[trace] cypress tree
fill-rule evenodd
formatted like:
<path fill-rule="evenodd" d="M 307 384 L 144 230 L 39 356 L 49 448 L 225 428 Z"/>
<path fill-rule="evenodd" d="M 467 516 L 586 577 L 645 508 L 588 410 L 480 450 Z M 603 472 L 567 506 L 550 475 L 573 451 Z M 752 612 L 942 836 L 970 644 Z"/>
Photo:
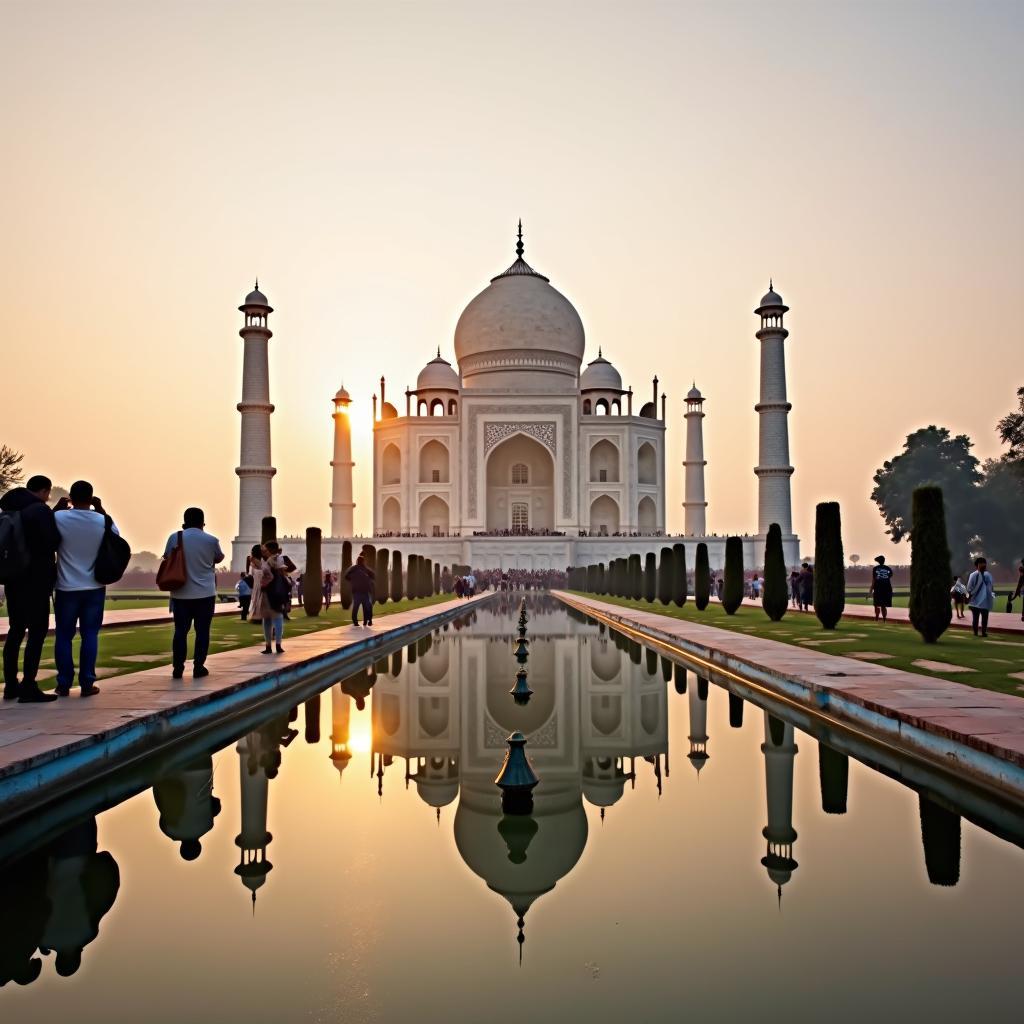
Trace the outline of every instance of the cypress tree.
<path fill-rule="evenodd" d="M 401 551 L 396 551 L 392 553 L 391 568 L 390 592 L 392 601 L 397 602 L 402 600 L 404 591 L 403 568 L 403 557 Z"/>
<path fill-rule="evenodd" d="M 726 541 L 725 556 L 724 585 L 721 604 L 727 614 L 733 615 L 742 604 L 744 583 L 743 546 L 742 537 L 728 537 Z"/>
<path fill-rule="evenodd" d="M 603 596 L 607 594 L 606 568 L 604 562 L 598 564 L 597 580 L 598 588 L 598 594 Z"/>
<path fill-rule="evenodd" d="M 440 594 L 442 590 L 440 564 L 436 562 L 433 567 L 433 590 L 434 594 Z"/>
<path fill-rule="evenodd" d="M 277 541 L 277 526 L 276 517 L 272 516 L 264 516 L 261 521 L 261 544 L 265 544 L 271 541 Z"/>
<path fill-rule="evenodd" d="M 679 607 L 685 606 L 688 595 L 688 581 L 685 544 L 678 543 L 673 546 L 672 600 Z"/>
<path fill-rule="evenodd" d="M 909 609 L 910 621 L 926 643 L 935 643 L 950 624 L 952 615 L 949 593 L 950 581 L 952 577 L 950 555 L 946 531 L 943 494 L 940 487 L 932 485 L 915 488 L 912 499 L 911 572 Z"/>
<path fill-rule="evenodd" d="M 628 589 L 627 596 L 633 600 L 637 600 L 641 599 L 643 590 L 643 569 L 641 559 L 639 554 L 630 554 L 628 564 Z"/>
<path fill-rule="evenodd" d="M 353 601 L 351 583 L 346 578 L 346 573 L 353 563 L 351 541 L 345 540 L 342 547 L 341 566 L 341 574 L 339 582 L 339 599 L 343 609 L 347 610 L 351 608 Z"/>
<path fill-rule="evenodd" d="M 303 605 L 307 616 L 317 617 L 322 609 L 323 598 L 322 587 L 319 582 L 323 579 L 321 533 L 320 528 L 310 527 L 306 531 L 306 557 L 304 573 L 305 578 L 311 578 L 314 585 L 310 587 L 303 587 Z"/>
<path fill-rule="evenodd" d="M 589 564 L 586 568 L 586 579 L 585 586 L 586 592 L 591 594 L 595 593 L 596 587 L 596 566 L 593 564 Z"/>
<path fill-rule="evenodd" d="M 433 592 L 433 563 L 431 559 L 425 558 L 423 564 L 423 598 L 432 596 Z"/>
<path fill-rule="evenodd" d="M 648 552 L 645 557 L 645 561 L 643 587 L 643 599 L 649 603 L 654 601 L 657 593 L 657 585 L 658 579 L 656 557 L 653 552 Z"/>
<path fill-rule="evenodd" d="M 833 630 L 841 618 L 845 603 L 845 562 L 842 543 L 840 507 L 838 502 L 823 502 L 816 506 L 814 585 L 814 611 L 825 630 Z M 947 578 L 945 585 L 947 595 L 949 583 Z"/>
<path fill-rule="evenodd" d="M 384 604 L 388 600 L 390 587 L 389 564 L 389 550 L 381 547 L 376 553 L 374 598 L 376 604 Z"/>
<path fill-rule="evenodd" d="M 672 547 L 662 547 L 660 553 L 660 559 L 658 571 L 658 599 L 662 604 L 667 606 L 672 602 L 673 596 L 674 556 Z"/>
<path fill-rule="evenodd" d="M 707 543 L 702 542 L 697 545 L 695 561 L 695 591 L 694 596 L 696 608 L 701 611 L 706 609 L 710 600 L 710 570 Z"/>
<path fill-rule="evenodd" d="M 789 593 L 787 574 L 782 542 L 781 527 L 776 523 L 772 523 L 767 533 L 764 560 L 764 571 L 762 601 L 763 608 L 771 621 L 777 622 L 782 619 L 788 607 Z"/>

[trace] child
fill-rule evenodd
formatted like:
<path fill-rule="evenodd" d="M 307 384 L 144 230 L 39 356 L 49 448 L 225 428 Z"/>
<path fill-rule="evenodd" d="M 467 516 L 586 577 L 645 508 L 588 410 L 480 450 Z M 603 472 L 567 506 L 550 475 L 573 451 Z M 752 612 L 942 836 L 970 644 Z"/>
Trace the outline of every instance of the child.
<path fill-rule="evenodd" d="M 965 611 L 967 595 L 967 589 L 959 575 L 954 576 L 950 595 L 953 603 L 957 618 L 962 620 L 965 616 Z"/>

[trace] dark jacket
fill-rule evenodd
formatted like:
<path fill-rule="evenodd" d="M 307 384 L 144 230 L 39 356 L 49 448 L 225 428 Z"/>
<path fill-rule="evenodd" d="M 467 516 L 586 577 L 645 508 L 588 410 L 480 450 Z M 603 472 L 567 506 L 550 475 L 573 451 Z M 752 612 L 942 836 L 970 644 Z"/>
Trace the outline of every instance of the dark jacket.
<path fill-rule="evenodd" d="M 0 510 L 7 512 L 20 512 L 26 542 L 30 555 L 30 563 L 25 582 L 51 589 L 56 579 L 55 555 L 60 539 L 53 511 L 47 504 L 23 487 L 16 487 L 0 497 Z"/>
<path fill-rule="evenodd" d="M 375 575 L 374 571 L 356 563 L 345 572 L 345 579 L 350 582 L 353 593 L 368 594 L 374 592 L 374 585 Z"/>

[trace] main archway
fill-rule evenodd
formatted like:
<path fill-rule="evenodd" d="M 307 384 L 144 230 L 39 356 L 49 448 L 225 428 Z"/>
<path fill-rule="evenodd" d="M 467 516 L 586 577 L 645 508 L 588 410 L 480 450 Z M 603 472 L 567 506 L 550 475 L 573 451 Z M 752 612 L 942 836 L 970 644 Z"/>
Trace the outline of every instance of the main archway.
<path fill-rule="evenodd" d="M 431 495 L 422 502 L 419 512 L 419 532 L 425 536 L 446 536 L 449 531 L 449 506 L 443 499 L 435 495 Z"/>
<path fill-rule="evenodd" d="M 548 449 L 534 439 L 523 434 L 514 434 L 493 449 L 488 459 L 486 467 L 486 523 L 488 531 L 505 531 L 524 532 L 553 529 L 554 517 L 554 460 Z"/>

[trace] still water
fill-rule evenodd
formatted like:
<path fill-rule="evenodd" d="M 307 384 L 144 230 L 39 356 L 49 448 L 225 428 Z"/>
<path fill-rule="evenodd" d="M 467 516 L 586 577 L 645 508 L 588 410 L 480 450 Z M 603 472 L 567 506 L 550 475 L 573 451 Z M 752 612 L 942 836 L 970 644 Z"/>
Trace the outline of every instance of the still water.
<path fill-rule="evenodd" d="M 518 602 L 500 599 L 214 749 L 186 750 L 120 779 L 120 803 L 85 815 L 59 809 L 1 838 L 0 1020 L 100 1022 L 467 1021 L 708 1021 L 1019 1020 L 1024 1012 L 1021 931 L 1024 913 L 1023 821 L 1004 807 L 987 820 L 953 785 L 939 800 L 818 742 L 775 708 L 771 714 L 538 595 L 529 601 L 528 705 L 512 702 Z M 530 816 L 503 816 L 494 780 L 513 730 L 523 731 L 540 782 Z"/>

